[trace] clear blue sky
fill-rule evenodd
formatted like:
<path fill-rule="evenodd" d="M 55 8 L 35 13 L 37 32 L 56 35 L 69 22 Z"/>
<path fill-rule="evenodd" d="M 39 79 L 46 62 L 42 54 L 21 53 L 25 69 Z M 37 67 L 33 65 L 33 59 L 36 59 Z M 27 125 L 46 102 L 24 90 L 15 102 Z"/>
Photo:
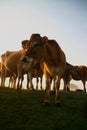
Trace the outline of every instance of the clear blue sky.
<path fill-rule="evenodd" d="M 21 49 L 21 41 L 29 38 L 32 33 L 39 33 L 43 36 L 45 35 L 49 37 L 51 39 L 55 39 L 59 44 L 65 53 L 68 62 L 75 65 L 79 65 L 82 64 L 87 65 L 87 0 L 0 0 L 0 54 L 1 54 L 7 50 L 17 50 Z"/>

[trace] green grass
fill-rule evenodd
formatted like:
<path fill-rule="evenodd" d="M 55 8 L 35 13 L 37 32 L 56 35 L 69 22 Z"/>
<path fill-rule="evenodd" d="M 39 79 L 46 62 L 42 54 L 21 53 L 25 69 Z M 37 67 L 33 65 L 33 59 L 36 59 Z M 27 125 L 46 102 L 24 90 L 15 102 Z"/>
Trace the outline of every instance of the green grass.
<path fill-rule="evenodd" d="M 55 106 L 54 101 L 54 95 L 51 91 L 51 102 L 50 106 L 44 106 L 43 101 L 44 101 L 45 93 L 44 91 L 36 91 L 22 90 L 20 91 L 8 88 L 0 88 L 0 130 L 87 130 L 87 113 L 84 112 L 86 111 L 85 106 L 87 103 L 87 94 L 84 94 L 80 92 L 60 92 L 61 107 L 59 107 Z"/>

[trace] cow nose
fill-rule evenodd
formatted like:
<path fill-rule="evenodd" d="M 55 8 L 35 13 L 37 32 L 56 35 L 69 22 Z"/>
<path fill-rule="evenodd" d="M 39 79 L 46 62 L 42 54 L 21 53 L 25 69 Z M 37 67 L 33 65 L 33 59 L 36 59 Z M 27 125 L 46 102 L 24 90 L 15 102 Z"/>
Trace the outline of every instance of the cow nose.
<path fill-rule="evenodd" d="M 27 58 L 26 57 L 22 57 L 22 59 L 21 60 L 25 62 L 27 62 Z"/>

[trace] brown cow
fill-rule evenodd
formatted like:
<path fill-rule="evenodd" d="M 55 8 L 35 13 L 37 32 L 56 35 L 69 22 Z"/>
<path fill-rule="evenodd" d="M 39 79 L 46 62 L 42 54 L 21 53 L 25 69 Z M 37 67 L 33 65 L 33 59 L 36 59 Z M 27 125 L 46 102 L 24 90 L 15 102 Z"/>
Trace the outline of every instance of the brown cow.
<path fill-rule="evenodd" d="M 64 82 L 64 86 L 63 90 L 66 91 L 70 91 L 70 82 L 72 79 L 77 80 L 79 80 L 80 77 L 77 67 L 66 62 L 66 68 L 64 72 L 62 77 Z"/>
<path fill-rule="evenodd" d="M 18 79 L 17 87 L 21 86 L 22 88 L 22 84 L 24 77 L 23 75 L 26 74 L 28 74 L 29 63 L 25 63 L 21 61 L 21 57 L 24 55 L 25 51 L 26 50 L 19 50 L 17 51 L 8 51 L 1 56 L 2 60 L 2 81 L 1 79 L 2 83 L 1 81 L 1 86 L 3 86 L 5 82 L 5 78 L 8 77 L 14 77 L 11 79 L 14 79 L 14 86 L 12 87 L 16 88 L 16 81 L 17 77 Z M 19 71 L 21 74 L 21 70 L 22 68 L 22 73 L 20 78 L 19 76 Z M 19 86 L 20 79 L 21 81 L 20 85 Z"/>
<path fill-rule="evenodd" d="M 78 70 L 80 76 L 79 80 L 81 80 L 83 84 L 85 94 L 86 92 L 86 87 L 87 75 L 87 66 L 81 65 L 80 66 L 76 66 Z"/>
<path fill-rule="evenodd" d="M 9 55 L 13 53 L 13 52 L 6 51 L 5 53 L 1 55 L 1 86 L 5 86 L 5 82 L 6 78 L 10 77 L 9 78 L 9 87 L 15 86 L 12 84 L 15 84 L 15 80 L 16 80 L 10 72 L 5 66 L 5 64 L 4 66 L 5 61 Z"/>
<path fill-rule="evenodd" d="M 84 89 L 83 89 L 86 94 L 86 88 L 85 84 L 86 86 L 87 76 L 87 67 L 82 65 L 78 66 L 73 66 L 69 64 L 66 64 L 66 68 L 63 75 L 64 85 L 65 83 L 64 88 L 64 90 L 70 90 L 70 81 L 73 79 L 79 81 L 77 80 L 81 80 L 83 84 Z"/>
<path fill-rule="evenodd" d="M 30 46 L 22 60 L 26 62 L 29 62 L 34 64 L 34 62 L 40 62 L 40 65 L 46 77 L 46 92 L 45 101 L 45 105 L 48 105 L 50 101 L 50 83 L 49 81 L 50 75 L 55 79 L 56 87 L 55 102 L 58 106 L 60 103 L 59 96 L 59 92 L 60 80 L 63 73 L 65 69 L 66 64 L 66 60 L 64 52 L 62 50 L 58 44 L 55 40 L 50 40 L 46 37 L 41 37 L 40 34 L 32 34 L 30 38 L 29 45 L 30 43 Z M 31 67 L 32 69 L 32 66 Z"/>
<path fill-rule="evenodd" d="M 26 63 L 20 60 L 18 66 L 18 81 L 17 86 L 18 90 L 20 88 L 22 88 L 22 82 L 19 87 L 20 78 L 21 79 L 24 72 L 28 73 L 27 74 L 27 88 L 34 89 L 32 81 L 33 78 L 36 78 L 37 79 L 36 84 L 36 89 L 38 89 L 38 82 L 39 82 L 38 78 L 40 78 L 40 86 L 41 84 L 40 88 L 42 89 L 42 81 L 43 73 L 41 69 L 40 70 L 40 66 L 39 63 L 35 64 L 35 67 L 32 63 L 32 68 L 30 72 L 29 67 L 29 63 Z M 27 49 L 29 46 L 29 41 L 27 40 L 26 40 L 22 41 L 21 45 L 22 43 L 22 47 L 24 50 L 28 50 Z M 29 86 L 30 83 L 30 88 Z"/>
<path fill-rule="evenodd" d="M 12 51 L 14 52 L 8 51 L 2 55 L 1 54 L 2 62 L 2 84 L 6 76 L 6 69 L 12 77 L 14 77 L 15 82 L 14 83 L 16 83 L 17 74 L 18 72 L 17 68 L 19 61 L 19 60 L 21 57 L 25 52 L 24 50 L 21 50 L 17 51 Z M 14 84 L 14 88 L 16 85 Z"/>

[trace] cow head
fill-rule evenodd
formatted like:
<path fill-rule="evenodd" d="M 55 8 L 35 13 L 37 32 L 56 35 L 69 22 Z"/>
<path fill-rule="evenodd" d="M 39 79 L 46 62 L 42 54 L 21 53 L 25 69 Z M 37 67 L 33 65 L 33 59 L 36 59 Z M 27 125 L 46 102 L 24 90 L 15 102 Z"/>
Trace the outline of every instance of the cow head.
<path fill-rule="evenodd" d="M 32 34 L 29 41 L 29 46 L 27 50 L 25 55 L 23 56 L 22 60 L 25 62 L 31 62 L 35 61 L 39 62 L 40 60 L 44 58 L 45 52 L 45 45 L 47 38 L 48 37 L 41 37 L 40 34 Z"/>

